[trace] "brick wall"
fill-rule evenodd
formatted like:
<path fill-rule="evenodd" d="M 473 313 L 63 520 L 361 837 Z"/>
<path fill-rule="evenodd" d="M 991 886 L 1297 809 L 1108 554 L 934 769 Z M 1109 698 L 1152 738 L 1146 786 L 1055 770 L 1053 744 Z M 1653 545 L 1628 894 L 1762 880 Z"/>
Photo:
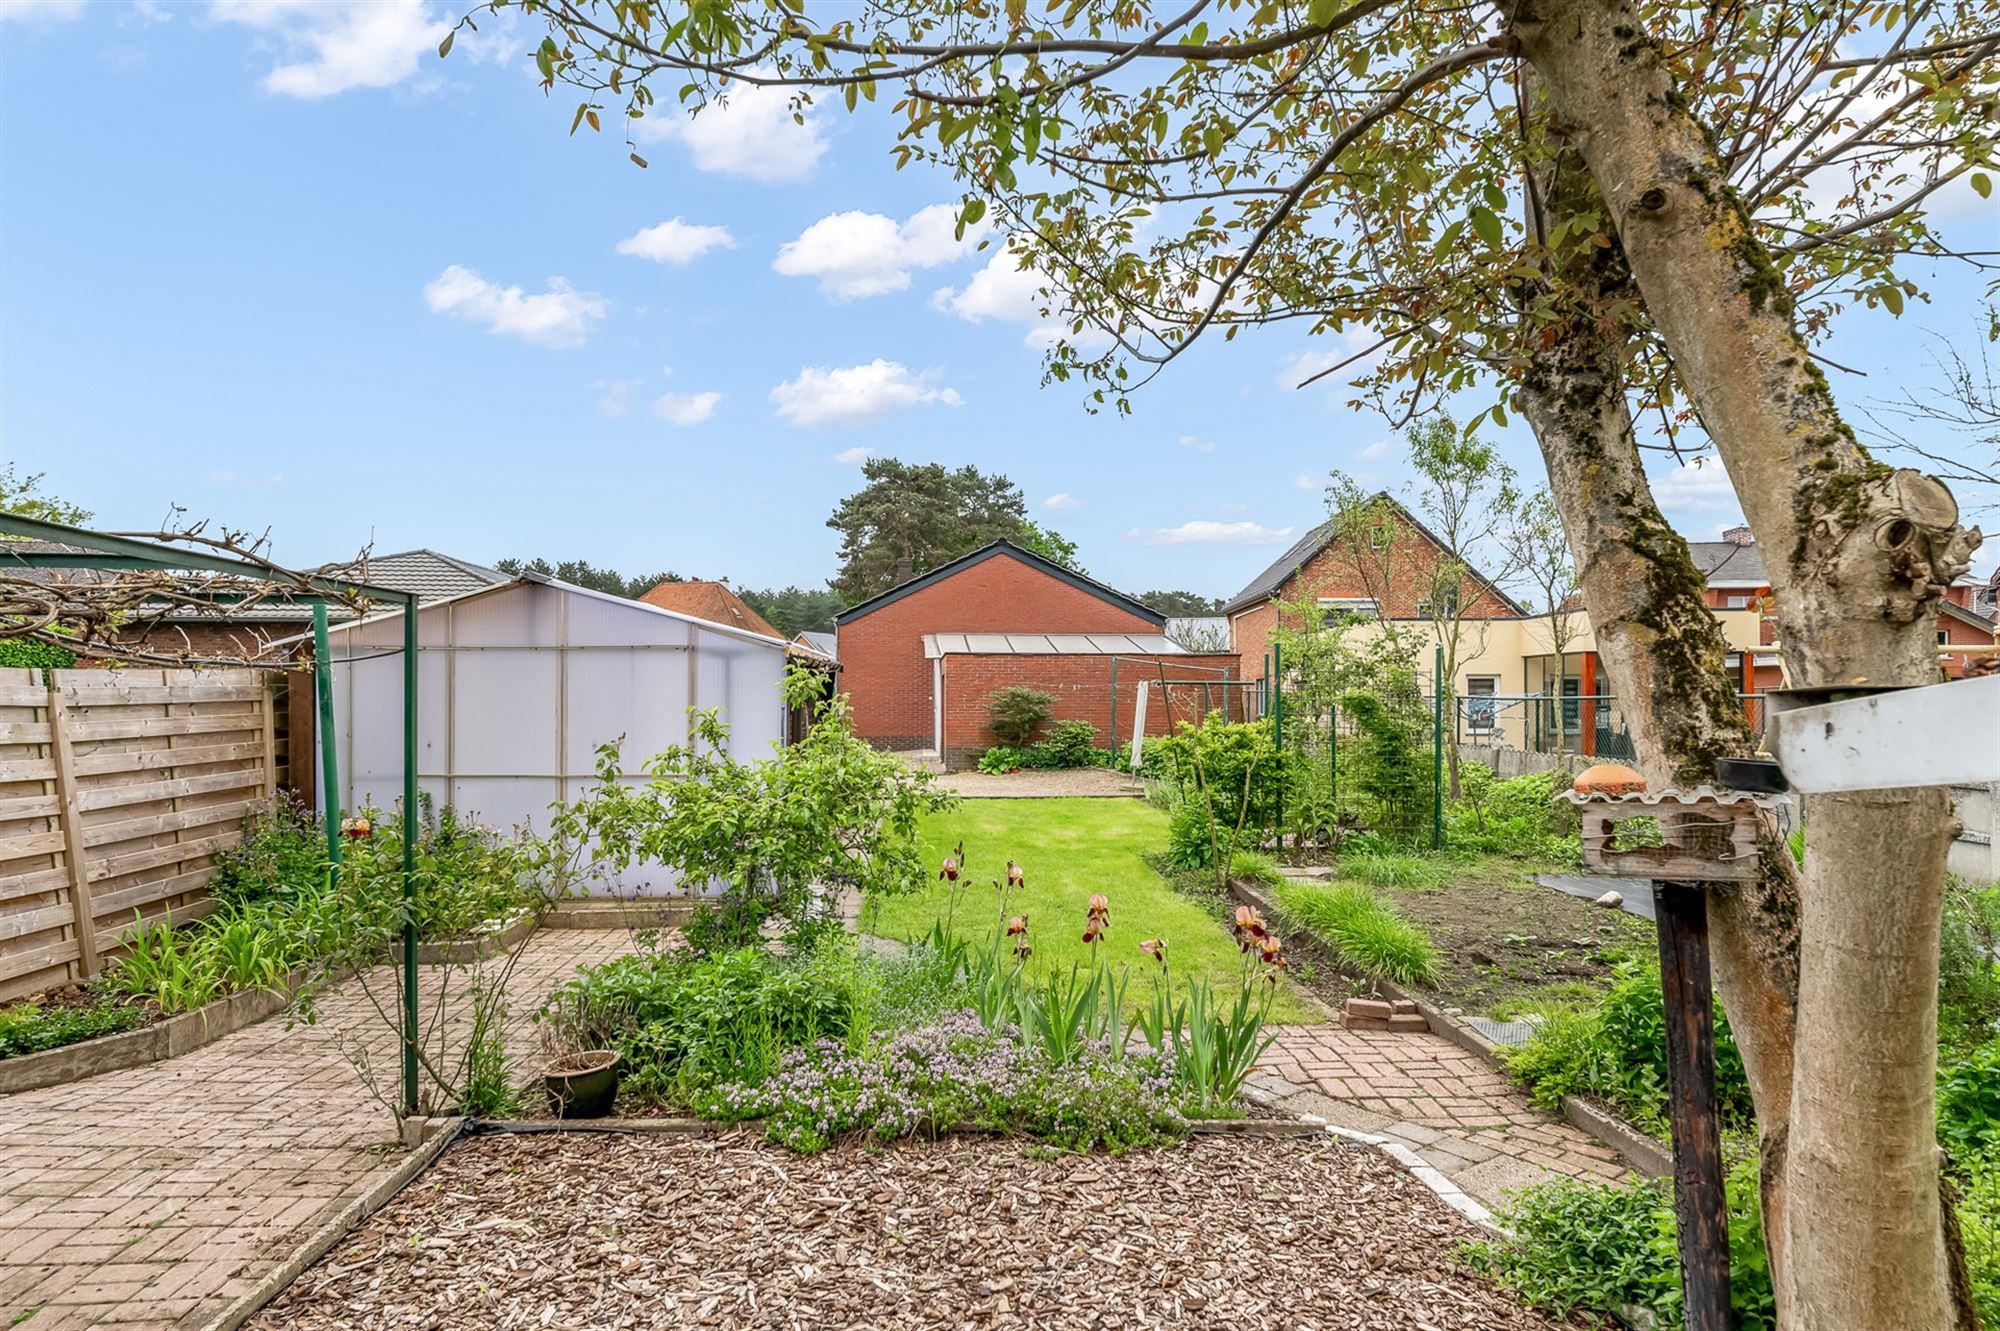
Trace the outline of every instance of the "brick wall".
<path fill-rule="evenodd" d="M 1112 656 L 956 654 L 944 657 L 945 760 L 949 768 L 969 767 L 995 741 L 988 728 L 990 695 L 998 689 L 1019 685 L 1053 694 L 1051 721 L 1084 720 L 1096 727 L 1099 747 L 1111 746 L 1114 736 Z M 1203 712 L 1205 682 L 1209 707 L 1221 711 L 1227 692 L 1230 716 L 1242 720 L 1243 688 L 1219 686 L 1222 679 L 1241 680 L 1239 658 L 1233 653 L 1117 656 L 1115 738 L 1120 745 L 1130 742 L 1141 680 L 1150 681 L 1146 726 L 1148 736 L 1164 735 L 1178 723 L 1198 721 Z M 1171 706 L 1163 705 L 1160 683 L 1164 674 Z"/>
<path fill-rule="evenodd" d="M 1943 639 L 1939 651 L 1947 651 L 1952 647 L 1975 646 L 1990 646 L 1995 640 L 1994 634 L 1950 615 L 1941 615 L 1937 619 L 1938 630 Z M 1963 678 L 1970 663 L 1975 658 L 1962 654 L 1954 654 L 1944 659 L 1945 671 L 1950 678 Z"/>
<path fill-rule="evenodd" d="M 1157 623 L 1065 582 L 1003 551 L 838 627 L 838 646 L 842 686 L 851 696 L 856 734 L 887 748 L 929 748 L 933 742 L 932 663 L 924 657 L 922 636 L 934 633 L 1159 633 Z"/>
<path fill-rule="evenodd" d="M 1357 554 L 1338 540 L 1311 557 L 1281 588 L 1276 600 L 1296 604 L 1300 599 L 1380 597 L 1382 614 L 1389 618 L 1415 618 L 1443 552 L 1421 531 L 1396 514 L 1397 533 L 1392 540 L 1387 588 L 1374 587 L 1357 569 Z M 1232 645 L 1253 677 L 1260 674 L 1271 635 L 1281 622 L 1281 610 L 1275 601 L 1267 601 L 1231 615 Z M 1467 618 L 1506 617 L 1515 613 L 1503 598 L 1477 577 L 1466 577 L 1460 593 L 1469 607 Z M 1285 614 L 1282 619 L 1287 628 L 1302 627 L 1296 614 Z M 1380 563 L 1380 556 L 1367 551 L 1370 578 Z"/>

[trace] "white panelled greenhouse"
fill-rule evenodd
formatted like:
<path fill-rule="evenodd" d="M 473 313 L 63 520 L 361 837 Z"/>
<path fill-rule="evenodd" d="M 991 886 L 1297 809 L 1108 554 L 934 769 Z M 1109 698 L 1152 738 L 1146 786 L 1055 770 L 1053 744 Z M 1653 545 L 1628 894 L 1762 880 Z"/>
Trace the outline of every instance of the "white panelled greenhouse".
<path fill-rule="evenodd" d="M 419 783 L 423 793 L 482 823 L 547 831 L 550 804 L 580 798 L 594 783 L 598 747 L 622 739 L 623 768 L 635 774 L 654 753 L 687 742 L 690 707 L 717 708 L 729 726 L 731 755 L 745 760 L 768 756 L 787 731 L 781 686 L 786 666 L 785 642 L 529 574 L 512 581 L 419 609 Z M 392 806 L 403 781 L 401 612 L 337 626 L 330 633 L 338 783 L 343 809 Z M 610 886 L 622 891 L 672 891 L 671 874 L 636 867 Z"/>

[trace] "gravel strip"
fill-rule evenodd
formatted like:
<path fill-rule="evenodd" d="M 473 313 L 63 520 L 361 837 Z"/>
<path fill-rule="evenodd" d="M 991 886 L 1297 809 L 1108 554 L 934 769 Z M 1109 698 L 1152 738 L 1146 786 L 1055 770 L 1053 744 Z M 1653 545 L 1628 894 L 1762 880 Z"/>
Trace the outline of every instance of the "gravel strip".
<path fill-rule="evenodd" d="M 803 1158 L 739 1133 L 717 1139 L 580 1136 L 484 1137 L 465 1142 L 311 1269 L 250 1325 L 268 1331 L 328 1328 L 702 1327 L 735 1328 L 1294 1328 L 1300 1331 L 1514 1331 L 1561 1326 L 1465 1271 L 1456 1252 L 1477 1230 L 1377 1152 L 1328 1139 L 1211 1138 L 1121 1157 L 1053 1155 L 1020 1142 L 959 1139 L 878 1149 L 858 1144 Z"/>

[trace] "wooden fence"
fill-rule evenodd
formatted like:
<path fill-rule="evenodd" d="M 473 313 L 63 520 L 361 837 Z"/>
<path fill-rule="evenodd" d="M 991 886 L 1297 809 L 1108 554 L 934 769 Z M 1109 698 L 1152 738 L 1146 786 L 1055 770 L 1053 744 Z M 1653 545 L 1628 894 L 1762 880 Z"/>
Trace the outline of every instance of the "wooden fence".
<path fill-rule="evenodd" d="M 277 770 L 275 712 L 268 674 L 249 670 L 62 670 L 0 669 L 0 1001 L 98 972 L 138 917 L 150 920 L 170 911 L 177 922 L 207 913 L 206 888 L 217 852 L 239 841 L 243 816 L 273 792 Z"/>

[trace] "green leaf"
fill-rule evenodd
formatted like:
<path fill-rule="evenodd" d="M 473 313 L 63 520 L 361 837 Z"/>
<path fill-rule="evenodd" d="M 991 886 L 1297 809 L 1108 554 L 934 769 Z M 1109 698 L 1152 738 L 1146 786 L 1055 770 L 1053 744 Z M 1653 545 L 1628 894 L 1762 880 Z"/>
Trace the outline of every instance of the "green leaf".
<path fill-rule="evenodd" d="M 1314 26 L 1323 26 L 1331 21 L 1341 8 L 1341 0 L 1311 0 L 1308 10 L 1308 23 Z"/>
<path fill-rule="evenodd" d="M 1992 186 L 1989 176 L 1982 172 L 1972 172 L 1969 178 L 1969 182 L 1973 190 L 1983 199 L 1990 198 Z"/>
<path fill-rule="evenodd" d="M 630 160 L 640 167 L 645 168 L 649 165 L 646 159 L 633 151 L 630 155 Z"/>
<path fill-rule="evenodd" d="M 961 212 L 955 231 L 955 239 L 963 239 L 966 229 L 980 222 L 986 212 L 986 204 L 983 199 L 975 198 L 967 201 Z"/>
<path fill-rule="evenodd" d="M 1503 245 L 1503 228 L 1500 216 L 1485 207 L 1475 206 L 1469 210 L 1468 216 L 1470 223 L 1478 235 L 1491 247 L 1498 249 Z"/>
<path fill-rule="evenodd" d="M 447 57 L 452 48 L 455 40 L 456 30 L 454 29 L 445 36 L 438 48 L 438 55 L 441 59 Z"/>
<path fill-rule="evenodd" d="M 572 137 L 581 125 L 588 110 L 587 104 L 578 104 L 569 132 Z"/>
<path fill-rule="evenodd" d="M 1903 313 L 1904 305 L 1904 294 L 1901 288 L 1894 285 L 1882 287 L 1880 295 L 1882 302 L 1892 314 L 1898 317 Z"/>

